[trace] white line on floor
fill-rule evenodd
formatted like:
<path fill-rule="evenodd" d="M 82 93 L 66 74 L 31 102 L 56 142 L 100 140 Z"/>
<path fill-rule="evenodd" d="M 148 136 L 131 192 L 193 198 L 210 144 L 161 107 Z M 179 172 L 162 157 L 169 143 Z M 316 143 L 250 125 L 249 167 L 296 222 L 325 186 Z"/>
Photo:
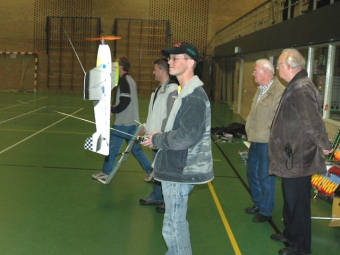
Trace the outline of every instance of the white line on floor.
<path fill-rule="evenodd" d="M 66 119 L 70 117 L 71 116 L 66 116 L 68 117 L 65 117 L 54 123 L 42 129 L 20 141 L 5 149 L 0 152 L 0 154 L 1 154 L 20 144 L 25 141 L 31 138 L 40 133 L 53 126 Z M 84 109 L 82 108 L 76 111 L 69 115 L 77 114 L 76 113 L 82 110 Z"/>

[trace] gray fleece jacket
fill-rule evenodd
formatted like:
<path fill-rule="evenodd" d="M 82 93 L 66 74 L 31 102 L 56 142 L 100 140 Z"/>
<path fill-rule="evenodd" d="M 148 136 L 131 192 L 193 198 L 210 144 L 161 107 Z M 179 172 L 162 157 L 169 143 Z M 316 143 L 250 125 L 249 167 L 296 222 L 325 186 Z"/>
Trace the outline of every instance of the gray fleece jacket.
<path fill-rule="evenodd" d="M 170 113 L 164 133 L 158 133 L 153 135 L 152 140 L 153 145 L 159 150 L 154 161 L 154 178 L 159 181 L 164 182 L 168 182 L 194 184 L 202 184 L 210 181 L 214 178 L 213 171 L 210 131 L 211 133 L 211 109 L 209 100 L 205 92 L 202 87 L 204 83 L 195 75 L 184 87 L 178 97 Z"/>

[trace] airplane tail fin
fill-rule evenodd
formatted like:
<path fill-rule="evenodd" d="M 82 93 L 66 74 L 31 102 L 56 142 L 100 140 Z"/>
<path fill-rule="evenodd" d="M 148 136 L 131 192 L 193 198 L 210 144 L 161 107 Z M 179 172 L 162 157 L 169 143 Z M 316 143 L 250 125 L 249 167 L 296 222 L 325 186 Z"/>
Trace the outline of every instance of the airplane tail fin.
<path fill-rule="evenodd" d="M 84 148 L 91 151 L 107 156 L 109 153 L 109 141 L 108 141 L 104 138 L 102 136 L 100 132 L 97 132 L 92 135 L 85 140 Z"/>

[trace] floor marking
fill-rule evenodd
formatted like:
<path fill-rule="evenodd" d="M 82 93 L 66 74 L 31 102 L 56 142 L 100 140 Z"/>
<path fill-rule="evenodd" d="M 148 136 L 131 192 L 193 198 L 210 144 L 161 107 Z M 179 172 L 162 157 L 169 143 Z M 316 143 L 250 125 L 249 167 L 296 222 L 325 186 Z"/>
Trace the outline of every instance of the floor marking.
<path fill-rule="evenodd" d="M 78 132 L 62 131 L 42 131 L 45 133 L 62 134 L 74 134 L 79 135 L 77 134 L 82 135 L 89 135 L 93 134 L 93 130 L 91 133 L 91 131 L 87 132 Z M 18 132 L 36 132 L 36 130 L 20 129 L 4 129 L 0 128 L 0 131 Z"/>
<path fill-rule="evenodd" d="M 249 148 L 251 143 L 247 141 L 242 142 L 248 147 L 246 148 Z"/>
<path fill-rule="evenodd" d="M 91 121 L 85 119 L 70 115 L 71 114 L 67 114 L 59 111 L 48 109 L 46 109 L 53 112 L 58 113 L 62 115 L 63 115 L 77 119 L 84 121 L 89 123 L 96 124 L 95 122 Z"/>
<path fill-rule="evenodd" d="M 20 141 L 15 144 L 14 144 L 11 146 L 1 151 L 0 150 L 0 154 L 4 153 L 5 152 L 27 140 L 40 133 L 53 126 L 66 119 L 70 117 L 71 116 L 67 116 L 54 123 L 42 129 Z M 84 109 L 82 108 L 72 113 L 73 114 L 74 114 Z"/>
<path fill-rule="evenodd" d="M 40 100 L 47 98 L 49 97 L 47 96 L 45 97 L 44 97 L 37 99 L 25 102 L 21 102 L 18 104 L 3 108 L 0 109 L 1 110 L 3 110 L 18 106 L 24 104 L 22 103 L 26 104 L 30 102 L 32 102 Z"/>
<path fill-rule="evenodd" d="M 218 142 L 217 144 L 212 134 L 211 136 L 213 142 L 214 142 L 218 149 L 222 154 L 227 161 L 229 165 L 232 169 L 234 173 L 235 173 L 237 177 L 249 194 L 251 197 L 251 192 L 249 187 L 243 179 L 242 177 L 236 169 L 223 150 L 219 144 Z M 281 232 L 278 228 L 274 222 L 275 221 L 269 220 L 271 221 L 268 221 L 271 226 L 276 233 L 281 233 Z M 248 147 L 248 144 L 245 142 L 244 144 Z M 249 145 L 250 147 L 250 144 Z"/>
<path fill-rule="evenodd" d="M 15 119 L 19 117 L 22 117 L 23 116 L 34 112 L 45 108 L 46 107 L 42 107 L 40 108 L 39 108 L 35 110 L 22 114 L 8 119 L 6 119 L 2 121 L 0 121 L 0 124 L 11 120 Z"/>
<path fill-rule="evenodd" d="M 222 208 L 218 198 L 216 194 L 213 186 L 211 182 L 209 182 L 208 185 L 209 188 L 214 200 L 219 213 L 223 223 L 228 235 L 230 241 L 233 247 L 234 251 L 236 255 L 240 255 L 242 254 L 239 248 L 235 238 L 229 224 L 227 219 Z"/>

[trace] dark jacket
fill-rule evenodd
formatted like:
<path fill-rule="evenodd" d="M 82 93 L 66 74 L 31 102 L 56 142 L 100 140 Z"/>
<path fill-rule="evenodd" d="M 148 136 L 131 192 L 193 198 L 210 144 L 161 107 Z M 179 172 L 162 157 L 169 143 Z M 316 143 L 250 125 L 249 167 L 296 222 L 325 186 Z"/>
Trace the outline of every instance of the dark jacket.
<path fill-rule="evenodd" d="M 153 135 L 152 140 L 153 145 L 159 150 L 154 161 L 154 176 L 157 181 L 168 182 L 194 184 L 202 184 L 211 181 L 213 178 L 211 142 L 211 109 L 209 100 L 204 90 L 202 81 L 195 75 L 184 87 L 180 93 L 170 113 L 164 133 L 158 133 Z"/>
<path fill-rule="evenodd" d="M 316 173 L 326 173 L 325 158 L 323 151 L 331 149 L 331 145 L 328 139 L 321 113 L 321 103 L 319 93 L 316 87 L 308 77 L 306 71 L 302 70 L 290 81 L 282 96 L 281 101 L 273 121 L 269 142 L 268 154 L 269 158 L 269 174 L 289 178 L 293 178 L 307 176 Z"/>

